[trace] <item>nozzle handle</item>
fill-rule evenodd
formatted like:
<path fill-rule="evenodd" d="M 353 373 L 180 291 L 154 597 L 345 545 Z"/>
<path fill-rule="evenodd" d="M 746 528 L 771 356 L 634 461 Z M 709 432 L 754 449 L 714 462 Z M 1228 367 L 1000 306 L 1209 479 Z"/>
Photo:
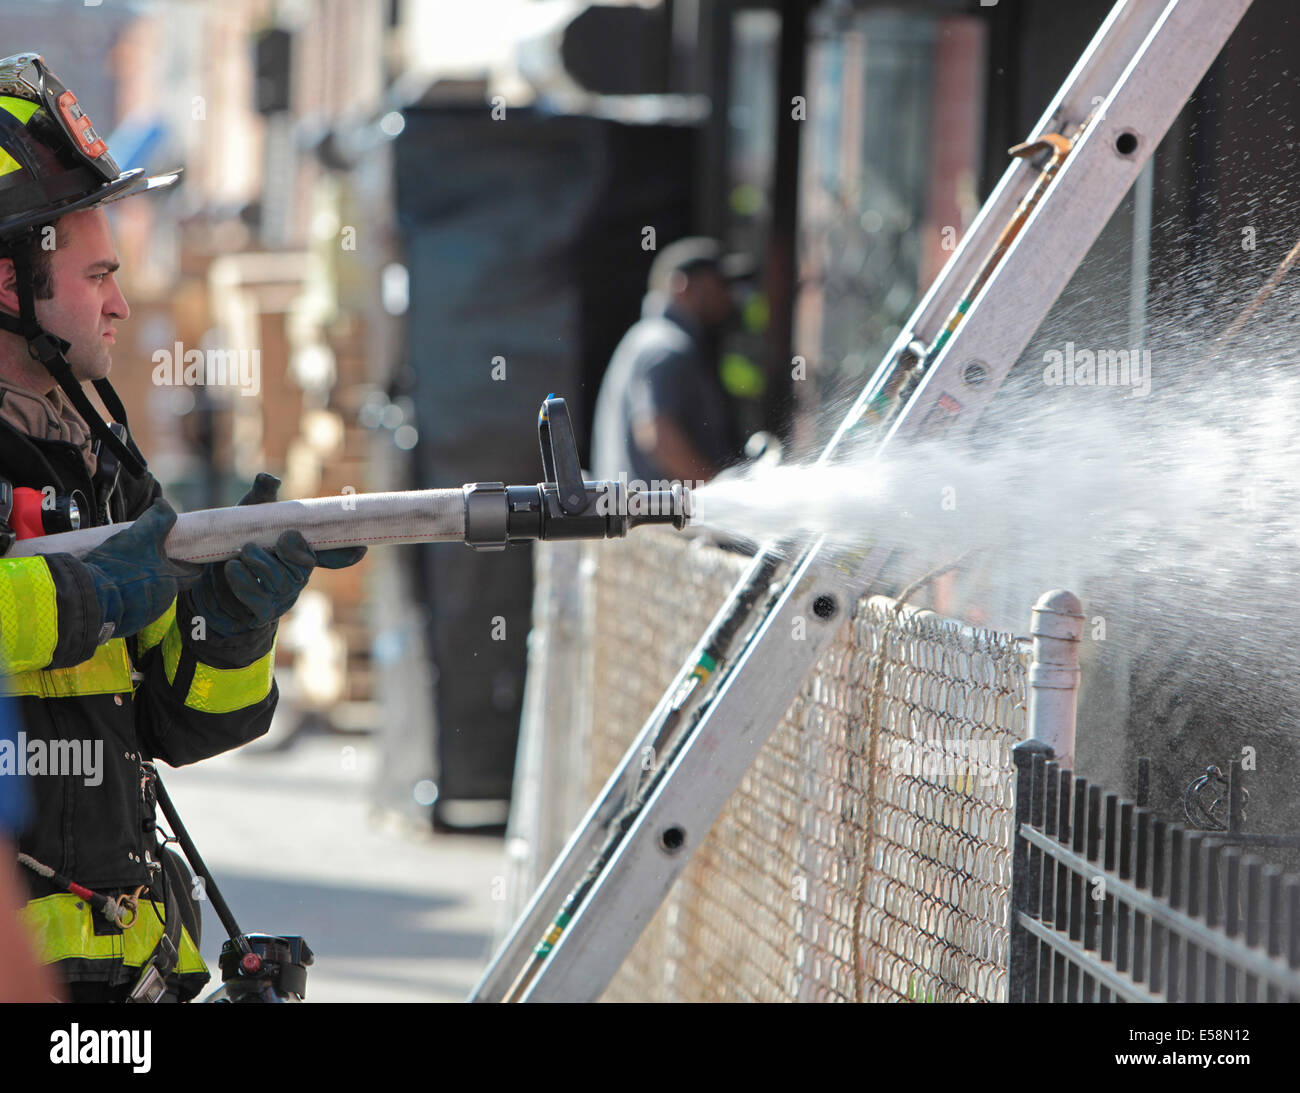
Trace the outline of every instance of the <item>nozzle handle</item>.
<path fill-rule="evenodd" d="M 566 515 L 575 516 L 586 508 L 588 501 L 577 450 L 576 440 L 565 399 L 551 396 L 542 403 L 539 414 L 538 428 L 545 480 L 556 484 L 559 506 Z"/>

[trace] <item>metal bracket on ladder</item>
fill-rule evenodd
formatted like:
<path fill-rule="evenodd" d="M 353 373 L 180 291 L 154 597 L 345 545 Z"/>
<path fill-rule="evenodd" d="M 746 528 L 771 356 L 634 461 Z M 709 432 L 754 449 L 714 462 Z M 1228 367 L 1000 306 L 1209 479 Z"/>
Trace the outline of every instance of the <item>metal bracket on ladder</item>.
<path fill-rule="evenodd" d="M 864 555 L 834 555 L 819 542 L 788 563 L 766 550 L 753 563 L 589 810 L 471 994 L 473 1001 L 588 1001 L 598 999 L 765 743 L 859 594 L 869 589 L 894 547 L 883 535 Z M 843 443 L 875 428 L 881 447 L 897 440 L 962 434 L 991 401 L 1017 359 L 1250 4 L 1251 0 L 1119 0 L 1019 153 L 1043 148 L 1052 154 L 1044 167 L 1020 158 L 1013 162 L 820 459 L 830 460 Z M 641 770 L 646 746 L 662 757 L 658 771 Z M 791 640 L 794 617 L 807 620 L 805 640 Z"/>

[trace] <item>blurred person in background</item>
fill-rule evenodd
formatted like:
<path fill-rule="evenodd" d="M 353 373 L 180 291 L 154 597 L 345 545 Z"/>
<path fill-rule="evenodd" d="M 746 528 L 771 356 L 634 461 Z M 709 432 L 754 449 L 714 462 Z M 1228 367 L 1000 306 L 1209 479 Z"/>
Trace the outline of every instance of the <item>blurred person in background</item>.
<path fill-rule="evenodd" d="M 0 656 L 7 669 L 3 688 L 19 698 L 28 745 L 16 758 L 26 763 L 34 814 L 18 845 L 30 896 L 22 914 L 42 962 L 55 965 L 72 1001 L 187 1000 L 208 980 L 197 946 L 198 915 L 184 866 L 156 835 L 154 758 L 179 767 L 239 746 L 266 733 L 277 702 L 273 652 L 278 619 L 291 607 L 317 564 L 337 568 L 358 562 L 364 547 L 314 553 L 298 531 L 285 531 L 271 551 L 249 544 L 231 561 L 197 565 L 169 559 L 163 544 L 176 518 L 126 428 L 125 411 L 107 379 L 117 324 L 130 312 L 114 277 L 119 263 L 102 203 L 175 183 L 178 173 L 149 178 L 140 169 L 121 172 L 82 108 L 36 53 L 0 59 L 0 521 L 5 550 L 15 538 L 49 533 L 51 517 L 81 527 L 135 521 L 87 554 L 0 558 Z M 241 505 L 275 501 L 279 480 L 262 473 Z M 104 423 L 81 386 L 90 381 L 116 423 Z M 81 897 L 69 884 L 97 893 L 96 901 Z"/>
<path fill-rule="evenodd" d="M 642 319 L 630 328 L 614 351 L 597 399 L 593 431 L 593 471 L 597 478 L 616 480 L 622 472 L 630 480 L 706 481 L 742 456 L 737 415 L 719 377 L 719 337 L 738 314 L 733 284 L 752 275 L 753 262 L 741 255 L 725 255 L 718 240 L 692 236 L 669 245 L 656 257 L 650 272 Z"/>

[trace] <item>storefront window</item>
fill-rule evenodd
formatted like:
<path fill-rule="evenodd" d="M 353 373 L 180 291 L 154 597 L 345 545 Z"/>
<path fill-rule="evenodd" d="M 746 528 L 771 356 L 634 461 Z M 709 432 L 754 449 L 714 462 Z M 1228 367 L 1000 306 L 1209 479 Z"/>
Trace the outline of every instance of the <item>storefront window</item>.
<path fill-rule="evenodd" d="M 820 439 L 835 422 L 816 422 L 818 408 L 858 391 L 872 373 L 977 210 L 976 186 L 981 129 L 984 27 L 976 19 L 887 12 L 815 17 L 809 54 L 807 118 L 802 155 L 799 225 L 799 292 L 796 303 L 795 351 L 808 360 L 808 383 L 798 392 L 804 440 Z"/>

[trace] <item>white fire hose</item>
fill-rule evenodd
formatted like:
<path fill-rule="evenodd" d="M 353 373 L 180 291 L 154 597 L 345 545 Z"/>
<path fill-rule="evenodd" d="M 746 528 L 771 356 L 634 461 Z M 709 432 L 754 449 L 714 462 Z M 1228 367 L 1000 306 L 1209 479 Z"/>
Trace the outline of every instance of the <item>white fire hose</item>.
<path fill-rule="evenodd" d="M 552 397 L 543 402 L 538 424 L 546 483 L 511 487 L 500 483 L 476 483 L 457 488 L 365 494 L 345 493 L 336 496 L 213 509 L 180 514 L 165 543 L 168 556 L 203 564 L 236 556 L 247 542 L 270 548 L 285 530 L 298 529 L 313 549 L 458 541 L 480 550 L 502 550 L 510 543 L 534 540 L 624 537 L 631 526 L 661 522 L 682 529 L 691 518 L 690 492 L 675 483 L 662 490 L 629 489 L 626 483 L 583 480 L 570 419 L 563 399 Z M 120 523 L 16 540 L 6 556 L 14 557 L 60 553 L 83 556 L 129 525 Z"/>
<path fill-rule="evenodd" d="M 271 548 L 284 531 L 297 528 L 314 550 L 357 545 L 398 544 L 465 540 L 466 493 L 460 488 L 417 491 L 346 495 L 204 510 L 180 514 L 166 541 L 166 552 L 171 558 L 201 563 L 231 558 L 248 542 Z M 120 523 L 18 540 L 6 556 L 12 557 L 61 553 L 83 556 L 129 525 Z"/>

